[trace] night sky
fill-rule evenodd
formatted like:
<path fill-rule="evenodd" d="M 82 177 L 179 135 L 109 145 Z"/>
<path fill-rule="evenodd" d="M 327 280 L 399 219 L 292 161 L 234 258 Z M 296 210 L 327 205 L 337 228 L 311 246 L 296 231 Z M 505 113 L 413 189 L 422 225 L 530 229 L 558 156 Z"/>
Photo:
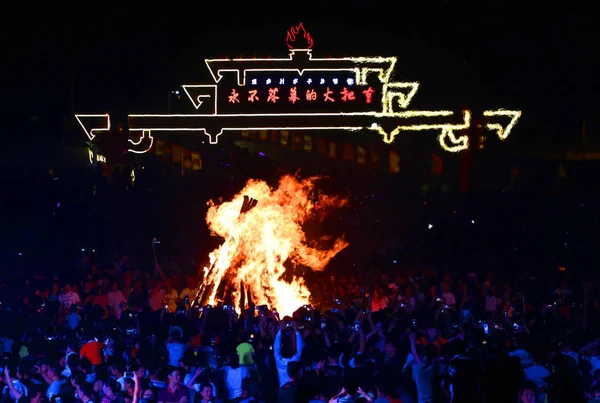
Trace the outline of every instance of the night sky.
<path fill-rule="evenodd" d="M 60 131 L 62 119 L 75 113 L 128 112 L 167 112 L 168 92 L 184 84 L 210 84 L 210 77 L 202 59 L 224 56 L 286 56 L 285 33 L 291 25 L 302 21 L 315 40 L 314 54 L 320 56 L 399 56 L 395 78 L 421 82 L 421 86 L 412 106 L 422 109 L 444 105 L 452 110 L 467 106 L 475 109 L 504 107 L 524 110 L 523 123 L 515 133 L 528 139 L 525 143 L 532 144 L 545 137 L 557 144 L 571 144 L 576 138 L 582 120 L 587 119 L 589 132 L 600 128 L 592 119 L 600 86 L 597 77 L 597 42 L 599 30 L 591 9 L 574 9 L 576 2 L 546 2 L 543 8 L 525 7 L 526 2 L 490 1 L 473 3 L 452 1 L 404 2 L 350 1 L 341 2 L 197 2 L 174 5 L 165 3 L 130 2 L 136 6 L 98 2 L 83 2 L 74 10 L 51 1 L 38 5 L 11 6 L 2 18 L 2 68 L 3 110 L 8 112 L 1 133 L 11 142 L 26 139 L 26 134 L 15 137 L 15 131 L 31 125 L 32 117 L 36 117 L 36 131 Z"/>

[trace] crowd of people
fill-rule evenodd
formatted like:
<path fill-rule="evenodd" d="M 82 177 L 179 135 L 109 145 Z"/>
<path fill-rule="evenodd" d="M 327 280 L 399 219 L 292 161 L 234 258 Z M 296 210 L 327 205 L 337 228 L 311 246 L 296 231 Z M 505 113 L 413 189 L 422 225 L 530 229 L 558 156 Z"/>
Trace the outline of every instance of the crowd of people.
<path fill-rule="evenodd" d="M 600 402 L 600 346 L 597 319 L 600 315 L 600 296 L 592 282 L 579 282 L 565 270 L 523 274 L 518 281 L 504 281 L 487 273 L 454 274 L 399 268 L 393 273 L 371 272 L 362 276 L 330 276 L 325 273 L 311 283 L 312 303 L 298 308 L 294 315 L 281 317 L 271 306 L 249 303 L 236 308 L 227 300 L 215 307 L 194 304 L 201 277 L 157 271 L 145 272 L 122 259 L 113 266 L 103 269 L 97 266 L 65 278 L 31 278 L 23 284 L 0 284 L 0 348 L 3 369 L 0 379 L 4 401 L 122 403 L 253 402 L 455 402 Z"/>

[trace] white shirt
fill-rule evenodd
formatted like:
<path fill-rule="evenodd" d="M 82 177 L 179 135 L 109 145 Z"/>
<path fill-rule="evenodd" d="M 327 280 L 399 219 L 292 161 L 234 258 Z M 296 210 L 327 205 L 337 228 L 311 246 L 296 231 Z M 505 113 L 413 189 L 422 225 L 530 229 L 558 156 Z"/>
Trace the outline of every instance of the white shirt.
<path fill-rule="evenodd" d="M 28 396 L 28 392 L 29 392 L 26 386 L 22 383 L 21 383 L 19 379 L 11 379 L 14 388 L 24 396 Z M 3 389 L 3 395 L 6 395 L 9 390 L 9 386 L 5 386 Z M 16 399 L 15 398 L 12 392 L 10 392 L 10 397 L 14 400 Z"/>
<path fill-rule="evenodd" d="M 289 376 L 287 373 L 287 367 L 289 362 L 294 361 L 299 362 L 300 360 L 303 348 L 303 341 L 300 333 L 296 331 L 296 352 L 294 356 L 290 358 L 284 358 L 281 354 L 281 331 L 278 331 L 274 343 L 274 355 L 278 374 L 279 382 L 280 387 L 289 382 Z"/>
<path fill-rule="evenodd" d="M 225 377 L 224 377 L 226 386 L 228 390 L 228 395 L 229 399 L 235 399 L 241 396 L 242 392 L 242 381 L 250 376 L 248 369 L 244 366 L 241 366 L 236 369 L 232 369 L 231 367 L 224 367 Z"/>
<path fill-rule="evenodd" d="M 546 384 L 543 378 L 551 376 L 550 371 L 544 367 L 540 365 L 533 365 L 524 369 L 526 379 L 532 381 L 536 384 L 538 389 Z"/>
<path fill-rule="evenodd" d="M 127 303 L 127 301 L 122 291 L 119 290 L 115 292 L 113 291 L 108 292 L 107 295 L 109 302 L 110 307 L 113 309 L 117 317 L 120 317 Z"/>
<path fill-rule="evenodd" d="M 78 294 L 73 291 L 68 292 L 70 293 L 64 294 L 66 293 L 61 293 L 58 298 L 58 299 L 60 303 L 65 309 L 69 309 L 71 305 L 80 303 L 80 298 Z"/>

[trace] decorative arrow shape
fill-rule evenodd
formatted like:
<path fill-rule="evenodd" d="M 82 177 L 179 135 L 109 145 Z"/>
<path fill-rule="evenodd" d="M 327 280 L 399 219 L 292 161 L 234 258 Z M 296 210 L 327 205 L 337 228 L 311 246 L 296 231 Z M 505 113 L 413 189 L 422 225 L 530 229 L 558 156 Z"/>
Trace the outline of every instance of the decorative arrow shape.
<path fill-rule="evenodd" d="M 488 110 L 483 112 L 483 115 L 487 117 L 495 117 L 499 116 L 504 117 L 510 117 L 511 119 L 509 123 L 505 126 L 499 123 L 493 122 L 489 122 L 486 124 L 486 128 L 491 131 L 495 130 L 498 136 L 501 140 L 505 140 L 508 136 L 522 114 L 522 111 L 513 111 L 509 110 L 499 109 L 500 110 L 492 111 Z"/>
<path fill-rule="evenodd" d="M 384 113 L 389 112 L 395 112 L 397 108 L 394 107 L 396 101 L 399 108 L 406 109 L 417 92 L 419 86 L 419 82 L 399 82 L 397 83 L 389 83 L 384 91 L 387 97 L 387 101 L 384 105 Z"/>
<path fill-rule="evenodd" d="M 216 114 L 217 97 L 216 92 L 217 90 L 216 85 L 183 85 L 183 90 L 187 95 L 195 109 L 207 114 Z"/>
<path fill-rule="evenodd" d="M 74 116 L 84 131 L 90 141 L 94 139 L 98 132 L 105 132 L 110 131 L 111 127 L 111 123 L 109 114 L 80 114 Z"/>

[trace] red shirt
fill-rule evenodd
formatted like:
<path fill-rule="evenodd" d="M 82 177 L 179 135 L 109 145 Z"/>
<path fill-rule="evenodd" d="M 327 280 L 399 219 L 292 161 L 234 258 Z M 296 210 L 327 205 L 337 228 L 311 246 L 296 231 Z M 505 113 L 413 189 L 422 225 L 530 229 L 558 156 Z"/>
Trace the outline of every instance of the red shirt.
<path fill-rule="evenodd" d="M 169 385 L 167 387 L 159 391 L 158 396 L 158 402 L 163 403 L 179 403 L 183 397 L 189 398 L 189 391 L 187 387 L 180 385 L 176 385 L 173 391 Z"/>
<path fill-rule="evenodd" d="M 102 343 L 93 341 L 95 342 L 88 342 L 81 348 L 80 353 L 80 357 L 85 358 L 90 361 L 94 365 L 99 365 L 103 363 L 102 354 Z"/>

